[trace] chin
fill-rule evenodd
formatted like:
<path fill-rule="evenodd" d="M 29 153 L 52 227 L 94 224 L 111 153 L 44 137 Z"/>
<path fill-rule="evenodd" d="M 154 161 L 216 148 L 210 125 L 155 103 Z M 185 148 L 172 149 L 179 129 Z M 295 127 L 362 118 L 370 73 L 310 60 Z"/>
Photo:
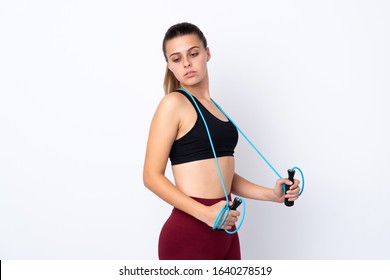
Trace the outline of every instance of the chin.
<path fill-rule="evenodd" d="M 195 81 L 189 81 L 181 82 L 179 83 L 183 86 L 188 86 L 192 87 L 197 85 L 200 84 L 201 81 L 197 80 L 193 80 Z"/>

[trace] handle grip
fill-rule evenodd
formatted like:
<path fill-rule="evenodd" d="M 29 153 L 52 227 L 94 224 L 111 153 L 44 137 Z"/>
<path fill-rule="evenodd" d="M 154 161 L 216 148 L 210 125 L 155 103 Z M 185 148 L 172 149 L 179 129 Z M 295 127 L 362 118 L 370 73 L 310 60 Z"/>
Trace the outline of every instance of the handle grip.
<path fill-rule="evenodd" d="M 238 207 L 242 202 L 243 201 L 239 198 L 235 197 L 234 201 L 233 201 L 232 205 L 229 206 L 229 209 L 232 210 L 236 210 Z"/>
<path fill-rule="evenodd" d="M 294 179 L 295 171 L 296 170 L 288 169 L 288 179 L 292 182 L 294 183 Z M 284 203 L 287 207 L 290 207 L 294 205 L 294 201 L 288 201 L 288 200 L 286 197 Z M 285 185 L 285 191 L 287 192 L 290 188 L 290 186 L 289 185 Z"/>

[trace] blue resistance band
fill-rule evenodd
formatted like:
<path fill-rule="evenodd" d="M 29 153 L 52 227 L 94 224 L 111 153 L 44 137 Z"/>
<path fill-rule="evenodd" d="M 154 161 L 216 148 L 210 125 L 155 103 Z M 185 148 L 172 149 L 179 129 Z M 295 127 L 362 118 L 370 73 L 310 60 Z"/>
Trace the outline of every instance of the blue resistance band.
<path fill-rule="evenodd" d="M 222 173 L 216 153 L 208 126 L 206 121 L 194 97 L 187 91 L 181 86 L 181 90 L 185 92 L 193 101 L 204 123 L 209 140 L 216 163 L 220 179 L 226 200 L 226 204 L 224 208 L 222 208 L 214 223 L 213 229 L 220 229 L 226 220 L 230 212 L 228 195 L 226 189 L 224 182 Z M 239 132 L 252 147 L 257 153 L 267 164 L 274 172 L 281 180 L 283 178 L 277 171 L 263 155 L 249 139 L 224 111 L 212 98 L 211 100 L 216 106 L 236 128 Z M 245 218 L 246 208 L 245 199 L 239 198 L 243 205 L 243 212 L 241 217 L 241 221 L 234 231 L 225 230 L 226 233 L 232 234 L 236 233 L 240 229 Z M 301 195 L 304 189 L 304 176 L 302 170 L 298 167 L 293 167 L 292 170 L 297 170 L 300 172 L 302 180 L 301 189 L 299 195 Z M 284 194 L 286 194 L 286 188 L 284 183 L 283 188 Z"/>

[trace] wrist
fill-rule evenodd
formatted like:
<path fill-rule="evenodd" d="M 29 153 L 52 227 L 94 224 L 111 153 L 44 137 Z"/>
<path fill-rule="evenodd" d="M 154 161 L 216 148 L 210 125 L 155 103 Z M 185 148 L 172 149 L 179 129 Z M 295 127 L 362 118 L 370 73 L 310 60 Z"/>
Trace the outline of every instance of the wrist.
<path fill-rule="evenodd" d="M 207 206 L 200 204 L 199 207 L 197 207 L 196 211 L 195 211 L 193 216 L 197 219 L 204 223 L 208 224 L 210 217 L 209 219 L 210 212 Z"/>

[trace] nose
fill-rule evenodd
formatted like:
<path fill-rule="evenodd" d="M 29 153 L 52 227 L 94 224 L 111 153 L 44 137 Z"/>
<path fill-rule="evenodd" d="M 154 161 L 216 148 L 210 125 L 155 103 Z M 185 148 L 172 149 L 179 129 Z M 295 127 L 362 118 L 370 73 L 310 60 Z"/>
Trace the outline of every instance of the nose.
<path fill-rule="evenodd" d="M 188 58 L 184 58 L 183 61 L 185 69 L 186 68 L 190 67 L 191 65 L 191 63 L 189 59 Z"/>

